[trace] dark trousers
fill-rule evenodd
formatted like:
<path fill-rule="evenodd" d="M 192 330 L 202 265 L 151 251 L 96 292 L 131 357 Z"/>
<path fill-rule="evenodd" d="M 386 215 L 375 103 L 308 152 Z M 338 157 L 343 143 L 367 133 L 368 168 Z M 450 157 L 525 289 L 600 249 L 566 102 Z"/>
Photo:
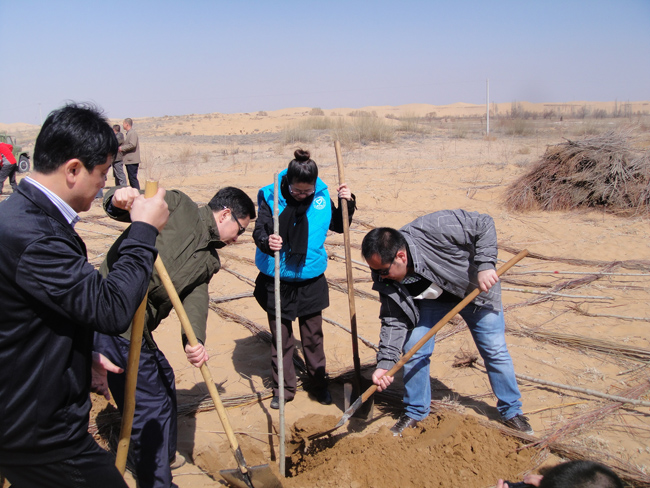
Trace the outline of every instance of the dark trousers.
<path fill-rule="evenodd" d="M 115 182 L 115 186 L 127 186 L 127 179 L 125 173 L 123 161 L 115 161 L 112 165 Z"/>
<path fill-rule="evenodd" d="M 170 464 L 175 458 L 177 439 L 177 407 L 174 371 L 160 350 L 150 350 L 143 341 L 139 365 L 136 392 L 136 401 L 128 460 L 130 465 L 134 467 L 139 488 L 164 488 L 177 487 L 172 481 Z M 129 345 L 129 341 L 119 336 L 115 337 L 95 333 L 95 351 L 103 354 L 114 363 L 126 370 Z M 119 410 L 123 412 L 124 398 L 125 374 L 108 374 L 109 387 Z"/>
<path fill-rule="evenodd" d="M 5 160 L 4 163 L 0 169 L 0 195 L 2 192 L 5 180 L 9 177 L 11 187 L 14 192 L 17 190 L 17 185 L 16 176 L 17 164 L 11 164 Z"/>
<path fill-rule="evenodd" d="M 132 187 L 139 190 L 140 186 L 137 176 L 138 172 L 139 164 L 124 164 L 127 173 L 129 184 Z"/>
<path fill-rule="evenodd" d="M 33 465 L 9 466 L 0 465 L 0 471 L 11 484 L 12 488 L 129 488 L 115 465 L 115 457 L 101 448 L 89 434 L 86 441 L 87 447 L 79 454 L 71 458 L 54 463 Z"/>
<path fill-rule="evenodd" d="M 310 315 L 298 317 L 299 327 L 304 356 L 312 390 L 319 390 L 327 387 L 326 368 L 326 361 L 324 349 L 321 311 Z M 295 395 L 297 384 L 295 369 L 293 362 L 293 357 L 295 345 L 291 320 L 281 319 L 285 399 L 287 401 L 293 399 Z M 274 395 L 279 395 L 278 388 L 278 367 L 276 341 L 276 325 L 275 316 L 268 314 L 268 320 L 272 335 L 272 369 L 274 388 Z"/>

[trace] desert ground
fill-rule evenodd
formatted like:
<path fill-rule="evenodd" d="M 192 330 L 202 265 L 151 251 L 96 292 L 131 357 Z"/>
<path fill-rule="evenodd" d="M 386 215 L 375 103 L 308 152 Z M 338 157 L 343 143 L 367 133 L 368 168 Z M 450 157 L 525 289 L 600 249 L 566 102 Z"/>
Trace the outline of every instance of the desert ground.
<path fill-rule="evenodd" d="M 508 210 L 503 203 L 510 184 L 542 157 L 548 146 L 622 128 L 630 128 L 641 151 L 650 148 L 648 102 L 621 103 L 525 104 L 492 104 L 488 136 L 484 106 L 463 104 L 441 107 L 422 105 L 327 110 L 300 108 L 243 114 L 213 114 L 134 119 L 143 157 L 139 180 L 156 179 L 162 187 L 182 190 L 202 206 L 221 186 L 239 186 L 255 200 L 259 187 L 272 183 L 275 172 L 285 169 L 297 147 L 309 149 L 331 191 L 339 179 L 333 141 L 341 140 L 346 181 L 356 196 L 358 209 L 350 228 L 356 311 L 364 376 L 371 375 L 379 333 L 379 304 L 359 249 L 365 232 L 376 226 L 398 227 L 435 210 L 459 208 L 491 214 L 498 228 L 500 265 L 525 248 L 531 254 L 502 277 L 508 345 L 519 377 L 524 411 L 536 433 L 532 437 L 502 429 L 485 371 L 478 362 L 454 367 L 456 360 L 477 352 L 470 335 L 460 318 L 440 330 L 431 364 L 433 409 L 426 422 L 403 438 L 393 438 L 387 430 L 400 412 L 401 377 L 386 393 L 377 395 L 372 422 L 353 419 L 348 425 L 309 447 L 291 442 L 293 431 L 308 427 L 324 430 L 343 415 L 343 383 L 352 369 L 352 356 L 343 235 L 333 234 L 327 238 L 331 306 L 324 311 L 325 344 L 334 403 L 323 407 L 302 390 L 286 408 L 288 487 L 464 486 L 477 488 L 494 486 L 498 477 L 519 481 L 526 472 L 537 472 L 564 459 L 590 458 L 610 465 L 633 486 L 650 486 L 650 335 L 650 227 L 647 213 L 628 215 L 596 208 L 556 212 Z M 252 224 L 236 243 L 219 251 L 223 268 L 212 280 L 208 336 L 209 364 L 248 464 L 269 463 L 277 473 L 279 413 L 270 409 L 270 352 L 267 318 L 252 296 L 255 269 Z M 179 407 L 179 449 L 190 461 L 175 472 L 174 481 L 180 488 L 223 486 L 219 471 L 237 466 L 199 371 L 188 364 L 181 346 L 179 320 L 173 312 L 153 335 L 176 371 Z M 105 217 L 98 199 L 76 228 L 87 244 L 90 261 L 98 266 L 123 226 Z M 113 407 L 95 396 L 90 428 L 102 444 L 120 428 Z M 39 127 L 0 124 L 0 130 L 9 129 L 30 152 Z M 641 400 L 641 404 L 622 403 L 617 396 Z"/>

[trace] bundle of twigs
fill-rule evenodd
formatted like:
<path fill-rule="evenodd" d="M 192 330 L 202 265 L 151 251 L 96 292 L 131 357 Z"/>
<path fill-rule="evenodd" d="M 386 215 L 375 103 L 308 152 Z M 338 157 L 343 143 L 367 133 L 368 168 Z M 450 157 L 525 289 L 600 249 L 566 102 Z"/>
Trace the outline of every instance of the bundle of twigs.
<path fill-rule="evenodd" d="M 533 444 L 539 447 L 544 447 L 549 446 L 555 442 L 561 442 L 588 428 L 623 407 L 626 403 L 618 402 L 612 402 L 605 406 L 600 407 L 576 416 L 564 423 L 558 428 L 538 441 Z M 650 384 L 647 380 L 640 384 L 622 391 L 620 396 L 632 399 L 638 399 L 642 396 L 646 395 L 650 389 Z"/>
<path fill-rule="evenodd" d="M 632 129 L 609 132 L 577 141 L 568 140 L 564 143 L 549 147 L 541 158 L 528 173 L 521 177 L 508 188 L 505 203 L 508 208 L 518 211 L 537 210 L 567 210 L 583 207 L 601 207 L 609 210 L 631 212 L 648 211 L 650 206 L 650 151 L 638 151 L 631 145 Z"/>
<path fill-rule="evenodd" d="M 582 309 L 580 305 L 573 305 L 568 307 L 579 314 L 590 317 L 600 317 L 615 318 L 624 320 L 637 321 L 643 321 L 650 322 L 650 317 L 644 317 L 628 316 L 609 314 L 605 314 L 591 313 L 586 310 Z"/>
<path fill-rule="evenodd" d="M 567 264 L 579 266 L 586 266 L 607 267 L 610 269 L 615 269 L 615 265 L 627 269 L 650 271 L 650 260 L 634 260 L 616 261 L 612 262 L 608 261 L 590 260 L 567 258 L 559 256 L 548 256 L 533 252 L 529 252 L 527 259 L 536 259 L 548 261 L 562 262 Z M 506 244 L 500 243 L 498 249 L 516 255 L 523 249 L 513 247 Z"/>
<path fill-rule="evenodd" d="M 525 327 L 515 330 L 508 327 L 507 330 L 514 335 L 526 337 L 560 346 L 574 349 L 596 351 L 611 356 L 624 359 L 638 361 L 646 363 L 650 361 L 650 350 L 599 339 L 550 331 L 534 330 Z"/>
<path fill-rule="evenodd" d="M 525 306 L 542 303 L 550 300 L 553 298 L 553 294 L 556 294 L 563 290 L 579 288 L 599 279 L 604 276 L 600 274 L 588 274 L 579 278 L 564 281 L 557 284 L 542 296 L 523 302 L 506 306 L 504 307 L 504 311 Z M 612 262 L 603 269 L 603 271 L 611 271 L 617 268 L 621 264 L 617 262 Z"/>

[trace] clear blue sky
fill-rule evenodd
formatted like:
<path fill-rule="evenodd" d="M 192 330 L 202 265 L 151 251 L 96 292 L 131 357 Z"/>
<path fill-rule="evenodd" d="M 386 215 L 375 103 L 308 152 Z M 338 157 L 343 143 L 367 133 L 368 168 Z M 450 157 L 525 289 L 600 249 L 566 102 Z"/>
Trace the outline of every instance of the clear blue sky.
<path fill-rule="evenodd" d="M 485 0 L 301 1 L 191 0 L 180 1 L 0 0 L 0 46 L 3 56 L 0 78 L 0 122 L 40 123 L 42 117 L 68 100 L 96 102 L 112 118 L 155 116 L 218 112 L 252 112 L 302 106 L 327 108 L 424 103 L 440 105 L 458 102 L 485 103 L 486 79 L 490 79 L 490 100 L 496 102 L 640 101 L 650 99 L 650 0 Z"/>

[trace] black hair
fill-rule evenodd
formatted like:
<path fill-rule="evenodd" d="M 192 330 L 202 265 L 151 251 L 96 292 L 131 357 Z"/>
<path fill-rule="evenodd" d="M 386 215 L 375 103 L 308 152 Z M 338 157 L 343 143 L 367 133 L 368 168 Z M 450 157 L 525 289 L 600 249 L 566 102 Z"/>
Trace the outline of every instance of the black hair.
<path fill-rule="evenodd" d="M 543 477 L 538 488 L 623 488 L 623 484 L 619 477 L 609 468 L 601 464 L 590 461 L 581 460 L 579 461 L 572 461 L 560 464 L 550 469 Z"/>
<path fill-rule="evenodd" d="M 114 131 L 121 132 L 121 126 L 119 124 L 115 124 L 111 127 L 113 127 Z"/>
<path fill-rule="evenodd" d="M 217 212 L 223 209 L 224 207 L 229 208 L 238 219 L 248 217 L 252 220 L 256 218 L 255 206 L 252 200 L 245 192 L 238 188 L 234 187 L 225 187 L 221 189 L 213 196 L 208 205 L 213 211 Z"/>
<path fill-rule="evenodd" d="M 381 259 L 382 264 L 386 264 L 392 261 L 395 257 L 398 251 L 407 249 L 407 243 L 405 238 L 398 230 L 387 227 L 376 228 L 367 233 L 363 239 L 361 249 L 363 258 L 367 261 L 373 257 L 376 253 Z"/>
<path fill-rule="evenodd" d="M 315 162 L 310 157 L 310 152 L 299 148 L 294 153 L 294 159 L 289 164 L 286 175 L 289 184 L 296 183 L 302 183 L 315 184 L 318 176 L 318 168 Z"/>
<path fill-rule="evenodd" d="M 115 157 L 118 149 L 118 144 L 115 133 L 103 115 L 100 109 L 90 104 L 79 104 L 72 103 L 51 112 L 43 124 L 35 143 L 33 156 L 35 171 L 45 174 L 53 173 L 63 164 L 72 159 L 79 159 L 88 171 L 92 172 L 95 166 L 105 164 L 109 156 Z"/>

